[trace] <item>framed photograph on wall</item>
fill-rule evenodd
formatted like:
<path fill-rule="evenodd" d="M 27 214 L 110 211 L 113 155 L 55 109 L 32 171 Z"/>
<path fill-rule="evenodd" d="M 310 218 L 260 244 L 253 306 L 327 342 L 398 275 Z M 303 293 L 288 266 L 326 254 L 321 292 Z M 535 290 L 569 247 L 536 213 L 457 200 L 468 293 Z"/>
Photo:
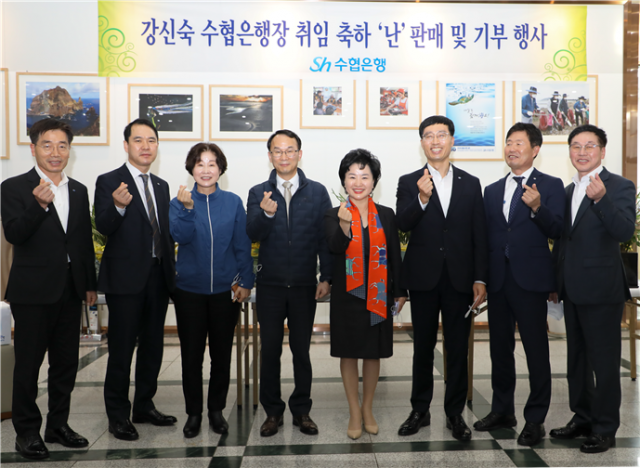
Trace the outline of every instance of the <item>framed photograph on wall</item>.
<path fill-rule="evenodd" d="M 29 129 L 36 121 L 48 118 L 53 118 L 69 123 L 74 134 L 73 145 L 109 145 L 109 78 L 90 74 L 34 73 L 16 73 L 17 87 L 17 135 L 18 144 L 25 145 L 30 144 Z"/>
<path fill-rule="evenodd" d="M 145 118 L 153 122 L 159 133 L 159 140 L 164 141 L 200 141 L 204 140 L 203 124 L 203 85 L 166 85 L 144 84 L 128 84 L 128 122 L 140 118 Z"/>
<path fill-rule="evenodd" d="M 407 80 L 402 80 L 392 83 L 388 81 L 371 81 L 367 80 L 367 129 L 383 129 L 396 130 L 400 129 L 415 130 L 420 126 L 422 115 L 422 90 L 421 81 Z"/>
<path fill-rule="evenodd" d="M 519 81 L 513 83 L 513 122 L 522 122 L 533 123 L 543 132 L 544 144 L 567 144 L 567 137 L 576 126 L 589 123 L 598 126 L 598 75 L 588 75 L 587 81 Z"/>
<path fill-rule="evenodd" d="M 441 81 L 437 83 L 438 105 L 438 114 L 444 115 L 453 121 L 455 126 L 455 140 L 450 159 L 461 161 L 483 161 L 502 160 L 504 132 L 504 82 L 475 82 Z"/>
<path fill-rule="evenodd" d="M 323 77 L 316 79 L 301 79 L 300 84 L 300 109 L 301 115 L 300 128 L 307 129 L 355 129 L 355 80 L 350 80 L 328 77 Z"/>
<path fill-rule="evenodd" d="M 237 85 L 210 85 L 210 140 L 233 141 L 267 141 L 269 136 L 275 131 L 283 127 L 283 86 Z"/>
<path fill-rule="evenodd" d="M 9 88 L 8 79 L 8 69 L 4 68 L 0 68 L 0 159 L 10 159 L 9 130 L 9 104 L 8 99 L 9 95 L 8 86 Z"/>

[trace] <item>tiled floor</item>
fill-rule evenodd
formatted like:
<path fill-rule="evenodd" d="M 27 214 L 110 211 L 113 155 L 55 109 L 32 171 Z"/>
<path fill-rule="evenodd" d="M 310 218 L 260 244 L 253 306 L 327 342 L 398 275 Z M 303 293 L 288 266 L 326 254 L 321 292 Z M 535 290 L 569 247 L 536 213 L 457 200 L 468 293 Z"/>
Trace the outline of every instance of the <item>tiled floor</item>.
<path fill-rule="evenodd" d="M 443 408 L 442 349 L 439 343 L 434 372 L 436 383 L 431 411 L 432 423 L 412 437 L 397 436 L 398 427 L 410 412 L 410 393 L 412 342 L 410 333 L 402 332 L 395 335 L 394 357 L 383 361 L 374 410 L 381 432 L 374 436 L 365 433 L 361 439 L 353 441 L 346 437 L 348 409 L 340 377 L 338 360 L 330 357 L 327 335 L 314 335 L 311 353 L 314 366 L 313 403 L 312 416 L 321 430 L 318 436 L 306 436 L 293 426 L 290 413 L 285 414 L 285 423 L 278 434 L 269 438 L 260 437 L 259 428 L 266 415 L 260 406 L 254 409 L 247 390 L 243 408 L 237 406 L 236 381 L 232 381 L 225 416 L 229 419 L 230 431 L 225 437 L 215 434 L 204 425 L 202 434 L 192 439 L 182 438 L 182 426 L 186 420 L 181 384 L 180 351 L 177 338 L 166 338 L 164 358 L 155 403 L 160 411 L 177 416 L 178 424 L 174 427 L 157 427 L 146 424 L 136 425 L 141 438 L 134 442 L 119 441 L 108 433 L 102 393 L 107 357 L 106 343 L 81 346 L 81 361 L 72 401 L 71 426 L 90 440 L 90 447 L 84 450 L 72 450 L 50 443 L 51 460 L 37 463 L 29 462 L 14 452 L 15 433 L 10 419 L 1 423 L 1 463 L 3 468 L 36 466 L 88 468 L 109 467 L 346 467 L 421 467 L 594 466 L 640 466 L 640 382 L 632 382 L 629 376 L 629 342 L 623 339 L 622 391 L 621 425 L 617 439 L 617 447 L 603 454 L 585 455 L 578 450 L 581 440 L 561 441 L 545 438 L 544 442 L 532 450 L 518 446 L 515 438 L 524 425 L 522 410 L 528 394 L 527 366 L 521 343 L 517 343 L 516 360 L 518 379 L 516 402 L 517 428 L 484 433 L 474 431 L 472 441 L 468 443 L 457 442 L 445 427 Z M 491 394 L 488 334 L 477 331 L 475 344 L 474 397 L 462 414 L 469 425 L 488 413 Z M 566 378 L 566 341 L 561 338 L 550 338 L 553 384 L 552 404 L 545 424 L 546 430 L 565 424 L 570 418 Z M 283 353 L 283 397 L 285 401 L 293 389 L 291 355 L 286 346 Z M 41 369 L 39 407 L 46 412 L 46 365 Z M 231 377 L 235 377 L 235 351 Z M 205 370 L 209 360 L 205 355 Z"/>

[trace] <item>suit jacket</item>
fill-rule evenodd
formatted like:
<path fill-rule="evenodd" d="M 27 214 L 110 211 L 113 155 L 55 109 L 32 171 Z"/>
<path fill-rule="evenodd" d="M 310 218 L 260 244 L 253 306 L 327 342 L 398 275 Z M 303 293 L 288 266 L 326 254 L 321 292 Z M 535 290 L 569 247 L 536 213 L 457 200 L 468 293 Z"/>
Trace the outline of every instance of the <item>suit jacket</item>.
<path fill-rule="evenodd" d="M 86 186 L 69 177 L 69 215 L 66 234 L 63 228 L 53 202 L 48 205 L 49 211 L 44 211 L 31 192 L 40 184 L 40 177 L 35 168 L 27 173 L 8 179 L 2 183 L 1 190 L 2 201 L 1 205 L 2 221 L 6 238 L 14 247 L 14 256 L 5 297 L 8 301 L 23 304 L 43 305 L 56 303 L 62 296 L 67 278 L 69 260 L 75 288 L 81 299 L 85 299 L 85 292 L 96 290 L 95 259 L 93 245 L 89 201 Z"/>
<path fill-rule="evenodd" d="M 548 243 L 548 238 L 557 239 L 561 235 L 565 202 L 565 196 L 562 181 L 558 178 L 543 174 L 534 168 L 528 180 L 523 182 L 530 187 L 535 184 L 541 196 L 541 204 L 539 212 L 532 219 L 529 207 L 522 201 L 517 205 L 510 224 L 505 218 L 503 212 L 504 192 L 507 176 L 486 187 L 484 197 L 485 208 L 489 237 L 489 275 L 488 292 L 497 292 L 503 285 L 506 267 L 505 254 L 505 247 L 508 243 L 512 273 L 518 285 L 524 290 L 536 292 L 552 292 L 556 290 L 555 277 L 551 252 Z"/>
<path fill-rule="evenodd" d="M 125 164 L 112 172 L 99 176 L 96 183 L 95 201 L 96 227 L 100 232 L 108 237 L 101 264 L 98 282 L 99 291 L 112 294 L 135 294 L 141 292 L 148 279 L 151 267 L 152 245 L 152 229 L 148 214 L 131 173 Z M 168 183 L 151 173 L 150 182 L 155 193 L 157 216 L 161 235 L 162 265 L 168 290 L 173 292 L 175 280 L 175 249 L 169 226 L 169 206 L 170 200 Z M 112 195 L 121 182 L 126 183 L 133 198 L 124 215 L 120 215 L 115 206 Z"/>
<path fill-rule="evenodd" d="M 635 187 L 631 181 L 603 169 L 600 176 L 606 188 L 606 195 L 596 204 L 585 196 L 578 210 L 575 221 L 572 226 L 571 205 L 574 188 L 573 183 L 566 187 L 566 206 L 564 220 L 564 228 L 560 239 L 554 246 L 554 255 L 557 261 L 557 273 L 558 289 L 561 299 L 565 293 L 573 303 L 581 305 L 611 304 L 620 303 L 630 298 L 620 254 L 620 243 L 628 240 L 633 236 L 635 229 Z"/>
<path fill-rule="evenodd" d="M 426 209 L 422 210 L 418 198 L 419 191 L 416 183 L 424 173 L 426 167 L 401 177 L 398 184 L 397 197 L 396 219 L 399 230 L 411 233 L 410 239 L 403 263 L 401 275 L 401 287 L 410 290 L 427 291 L 437 287 L 445 260 L 450 278 L 455 289 L 460 292 L 471 293 L 475 281 L 488 282 L 488 254 L 486 221 L 480 183 L 477 178 L 453 166 L 452 193 L 446 219 L 435 187 Z"/>

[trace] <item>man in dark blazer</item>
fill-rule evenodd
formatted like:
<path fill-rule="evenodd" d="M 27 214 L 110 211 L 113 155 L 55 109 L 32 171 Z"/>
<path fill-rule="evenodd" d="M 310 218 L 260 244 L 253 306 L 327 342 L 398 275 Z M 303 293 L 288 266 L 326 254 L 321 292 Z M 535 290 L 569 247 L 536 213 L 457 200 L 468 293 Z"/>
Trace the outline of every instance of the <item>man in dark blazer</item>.
<path fill-rule="evenodd" d="M 514 352 L 516 321 L 526 355 L 529 372 L 530 395 L 524 409 L 525 425 L 517 440 L 520 445 L 529 446 L 538 444 L 545 435 L 544 423 L 551 399 L 551 373 L 547 332 L 547 301 L 550 292 L 555 291 L 555 279 L 548 239 L 557 239 L 561 234 L 565 199 L 562 180 L 542 173 L 532 166 L 540 150 L 543 138 L 539 129 L 531 123 L 517 123 L 508 131 L 504 153 L 506 162 L 512 172 L 486 188 L 484 197 L 489 239 L 489 259 L 488 310 L 493 394 L 491 412 L 473 425 L 476 430 L 487 431 L 516 425 L 514 398 L 516 379 Z"/>
<path fill-rule="evenodd" d="M 109 310 L 109 330 L 108 335 L 109 357 L 104 388 L 105 405 L 109 421 L 109 430 L 117 439 L 136 440 L 139 436 L 130 419 L 131 412 L 134 423 L 149 423 L 159 426 L 174 425 L 176 417 L 163 414 L 156 409 L 152 400 L 157 390 L 157 380 L 162 360 L 164 326 L 169 297 L 174 287 L 175 267 L 174 243 L 170 235 L 168 216 L 170 198 L 168 185 L 165 181 L 150 173 L 150 167 L 157 157 L 158 143 L 158 132 L 148 120 L 138 119 L 126 126 L 124 133 L 124 148 L 128 155 L 128 161 L 118 169 L 98 177 L 95 191 L 96 228 L 108 238 L 101 264 L 98 282 L 99 290 L 104 292 Z M 136 344 L 138 340 L 133 408 L 128 398 L 131 362 Z"/>
<path fill-rule="evenodd" d="M 73 132 L 67 124 L 53 119 L 43 119 L 33 124 L 30 130 L 31 151 L 36 160 L 35 168 L 26 173 L 6 180 L 1 185 L 1 216 L 6 239 L 14 246 L 14 256 L 5 297 L 10 303 L 15 322 L 15 365 L 13 385 L 12 419 L 16 434 L 16 450 L 26 458 L 37 459 L 47 458 L 49 454 L 39 433 L 43 420 L 37 404 L 39 370 L 47 350 L 49 366 L 48 383 L 48 412 L 44 440 L 76 448 L 88 446 L 88 441 L 69 427 L 70 396 L 75 384 L 79 353 L 79 331 L 82 301 L 91 307 L 96 301 L 96 278 L 89 203 L 86 187 L 62 172 L 68 163 Z"/>
<path fill-rule="evenodd" d="M 280 371 L 285 319 L 289 330 L 289 346 L 293 355 L 295 388 L 288 402 L 294 425 L 299 427 L 301 432 L 308 435 L 318 434 L 318 428 L 309 415 L 312 405 L 311 397 L 312 371 L 309 349 L 316 308 L 316 300 L 328 294 L 331 275 L 331 260 L 324 234 L 324 214 L 331 206 L 328 192 L 322 184 L 308 179 L 298 165 L 302 155 L 300 138 L 292 131 L 284 129 L 273 133 L 267 143 L 269 159 L 274 167 L 268 181 L 255 186 L 250 190 L 247 205 L 247 233 L 252 240 L 260 242 L 257 279 L 257 309 L 261 341 L 260 399 L 267 416 L 259 431 L 262 437 L 274 436 L 282 424 L 286 405 L 281 396 Z M 318 258 L 320 262 L 320 282 L 317 278 Z"/>
<path fill-rule="evenodd" d="M 569 137 L 570 160 L 577 171 L 571 184 L 566 187 L 566 206 L 562 236 L 554 246 L 554 256 L 557 261 L 558 297 L 563 300 L 567 335 L 567 377 L 569 388 L 569 404 L 574 416 L 566 426 L 550 431 L 551 438 L 570 439 L 583 435 L 589 436 L 581 447 L 581 451 L 587 453 L 603 452 L 615 445 L 615 436 L 620 423 L 621 388 L 620 383 L 621 340 L 620 325 L 625 302 L 630 296 L 621 260 L 619 244 L 631 238 L 635 230 L 635 187 L 631 181 L 609 172 L 602 164 L 606 151 L 607 137 L 603 130 L 592 125 L 584 125 L 573 130 Z"/>
<path fill-rule="evenodd" d="M 447 353 L 447 380 L 444 404 L 448 427 L 456 439 L 466 441 L 471 440 L 471 432 L 461 415 L 465 404 L 468 384 L 467 373 L 468 340 L 472 314 L 467 314 L 471 306 L 476 307 L 485 300 L 488 264 L 486 221 L 479 179 L 451 165 L 449 159 L 454 142 L 454 124 L 449 118 L 435 115 L 426 119 L 419 127 L 421 144 L 427 158 L 427 165 L 415 172 L 401 177 L 398 184 L 396 217 L 398 228 L 411 234 L 401 273 L 401 287 L 409 290 L 414 336 L 413 372 L 411 403 L 413 410 L 398 431 L 399 435 L 415 434 L 422 427 L 430 424 L 430 405 L 433 394 L 433 360 L 441 310 L 445 346 Z"/>

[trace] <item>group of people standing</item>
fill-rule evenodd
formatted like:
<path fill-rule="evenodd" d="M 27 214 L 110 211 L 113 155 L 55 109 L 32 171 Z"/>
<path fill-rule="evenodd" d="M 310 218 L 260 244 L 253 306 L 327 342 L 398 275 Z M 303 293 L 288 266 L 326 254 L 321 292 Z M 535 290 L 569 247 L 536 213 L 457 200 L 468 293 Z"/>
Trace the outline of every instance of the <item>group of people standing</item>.
<path fill-rule="evenodd" d="M 593 454 L 614 447 L 620 407 L 620 323 L 624 302 L 629 295 L 617 245 L 631 237 L 635 228 L 635 186 L 602 167 L 607 141 L 605 131 L 590 125 L 576 128 L 569 137 L 569 155 L 577 173 L 569 187 L 532 167 L 543 141 L 540 131 L 533 124 L 517 123 L 506 133 L 505 160 L 512 172 L 482 191 L 479 179 L 449 163 L 455 130 L 452 120 L 433 115 L 421 123 L 418 133 L 428 164 L 399 180 L 396 211 L 373 202 L 372 194 L 381 176 L 381 162 L 366 149 L 351 150 L 341 161 L 338 174 L 348 198 L 334 209 L 325 186 L 309 179 L 297 165 L 303 156 L 301 139 L 291 130 L 278 130 L 267 140 L 268 157 L 274 168 L 268 180 L 250 189 L 246 214 L 239 196 L 221 189 L 217 181 L 227 168 L 227 158 L 214 143 L 199 143 L 189 150 L 185 166 L 196 182 L 191 191 L 181 185 L 176 198 L 170 200 L 168 183 L 149 172 L 158 152 L 158 132 L 147 119 L 132 121 L 124 131 L 124 148 L 129 158 L 123 166 L 98 178 L 95 191 L 96 227 L 108 239 L 96 282 L 87 189 L 64 173 L 73 136 L 67 125 L 49 118 L 33 125 L 30 133 L 35 169 L 2 182 L 2 221 L 6 237 L 16 248 L 6 296 L 14 313 L 16 362 L 13 409 L 17 451 L 29 459 L 47 458 L 45 442 L 85 448 L 89 442 L 68 426 L 69 406 L 78 363 L 78 328 L 82 300 L 94 304 L 97 290 L 104 292 L 109 309 L 109 357 L 104 393 L 110 431 L 117 439 L 136 440 L 139 436 L 134 424 L 174 425 L 178 420 L 157 410 L 153 402 L 162 358 L 164 321 L 170 296 L 174 299 L 182 357 L 183 386 L 187 419 L 183 432 L 188 439 L 200 433 L 204 406 L 202 365 L 208 335 L 211 364 L 207 403 L 209 425 L 214 432 L 225 433 L 229 426 L 222 413 L 227 400 L 232 342 L 240 305 L 255 284 L 261 343 L 260 401 L 267 416 L 259 432 L 264 438 L 278 433 L 287 405 L 282 398 L 280 375 L 285 320 L 293 359 L 295 388 L 288 401 L 294 424 L 306 435 L 319 434 L 311 415 L 312 364 L 309 353 L 317 300 L 331 292 L 331 355 L 338 358 L 349 409 L 348 438 L 379 432 L 372 407 L 382 359 L 393 356 L 393 318 L 410 296 L 414 336 L 411 412 L 397 433 L 411 436 L 431 422 L 434 350 L 441 315 L 447 356 L 446 425 L 456 440 L 469 441 L 473 435 L 462 415 L 466 400 L 468 340 L 472 313 L 488 296 L 493 398 L 491 412 L 472 426 L 480 432 L 515 426 L 515 327 L 517 323 L 529 366 L 530 395 L 524 410 L 525 425 L 517 442 L 528 447 L 541 442 L 552 393 L 546 322 L 548 300 L 564 300 L 567 328 L 569 399 L 574 417 L 566 426 L 550 431 L 553 438 L 587 437 L 580 450 Z M 49 405 L 44 442 L 39 435 L 42 418 L 36 404 L 38 371 L 49 350 Z M 135 396 L 129 402 L 130 368 L 136 344 Z M 398 228 L 411 234 L 405 257 L 401 259 Z M 257 274 L 252 271 L 251 240 L 260 242 Z M 358 361 L 362 360 L 363 394 L 360 403 Z M 547 239 L 555 240 L 552 255 Z M 173 241 L 179 244 L 176 262 Z"/>

